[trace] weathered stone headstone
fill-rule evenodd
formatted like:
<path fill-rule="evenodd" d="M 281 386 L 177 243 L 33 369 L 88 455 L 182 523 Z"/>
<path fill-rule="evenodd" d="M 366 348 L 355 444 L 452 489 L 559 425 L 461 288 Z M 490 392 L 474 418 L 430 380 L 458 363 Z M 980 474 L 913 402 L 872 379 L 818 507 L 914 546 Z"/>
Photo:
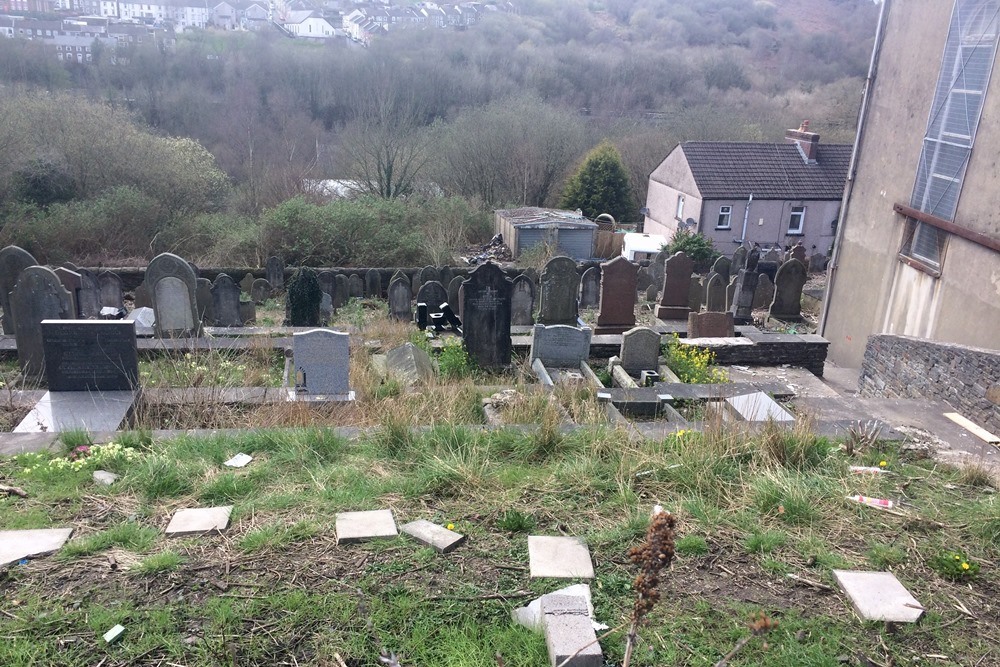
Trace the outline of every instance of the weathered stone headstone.
<path fill-rule="evenodd" d="M 327 292 L 322 292 L 320 306 L 320 326 L 328 326 L 331 319 L 335 311 L 333 306 L 332 297 Z"/>
<path fill-rule="evenodd" d="M 511 361 L 511 302 L 513 283 L 495 263 L 487 262 L 473 269 L 462 286 L 462 330 L 465 347 L 470 357 L 479 367 L 491 369 L 508 367 Z"/>
<path fill-rule="evenodd" d="M 653 303 L 658 300 L 658 290 L 655 285 L 650 284 L 645 290 L 645 300 L 648 302 Z"/>
<path fill-rule="evenodd" d="M 244 324 L 240 316 L 240 296 L 241 290 L 239 286 L 228 274 L 220 273 L 216 278 L 211 289 L 213 303 L 215 327 L 239 327 Z"/>
<path fill-rule="evenodd" d="M 709 311 L 721 312 L 725 311 L 726 291 L 726 285 L 723 278 L 720 274 L 714 273 L 710 275 L 706 288 L 706 310 Z"/>
<path fill-rule="evenodd" d="M 388 293 L 389 310 L 391 318 L 404 321 L 408 321 L 412 320 L 412 315 L 410 281 L 405 278 L 394 278 L 389 286 Z"/>
<path fill-rule="evenodd" d="M 21 368 L 26 376 L 37 379 L 44 373 L 44 347 L 41 332 L 41 321 L 53 319 L 74 319 L 75 315 L 70 294 L 52 270 L 41 266 L 31 266 L 20 271 L 18 282 L 12 291 L 9 304 L 13 318 L 18 356 Z"/>
<path fill-rule="evenodd" d="M 285 324 L 294 327 L 314 327 L 319 325 L 320 319 L 320 308 L 322 301 L 322 292 L 315 270 L 309 267 L 300 266 L 295 271 L 288 283 L 286 292 Z"/>
<path fill-rule="evenodd" d="M 425 266 L 417 273 L 418 283 L 418 288 L 427 282 L 432 281 L 436 281 L 440 282 L 440 275 L 436 267 L 432 266 Z"/>
<path fill-rule="evenodd" d="M 438 281 L 444 286 L 448 286 L 455 275 L 453 269 L 449 266 L 445 266 L 440 268 Z"/>
<path fill-rule="evenodd" d="M 334 281 L 334 291 L 332 295 L 333 304 L 335 308 L 339 308 L 345 305 L 348 301 L 350 297 L 350 288 L 349 279 L 343 274 L 336 274 Z"/>
<path fill-rule="evenodd" d="M 723 276 L 723 283 L 727 285 L 729 284 L 731 276 L 731 262 L 726 256 L 721 256 L 716 259 L 711 268 L 711 272 L 716 273 Z"/>
<path fill-rule="evenodd" d="M 448 302 L 448 296 L 447 292 L 440 282 L 432 280 L 424 283 L 417 292 L 416 301 L 418 304 L 423 303 L 427 305 L 428 312 L 428 316 L 434 313 L 442 312 L 442 305 Z"/>
<path fill-rule="evenodd" d="M 805 248 L 800 242 L 793 246 L 790 252 L 790 259 L 793 258 L 798 260 L 804 264 L 802 265 L 806 265 L 807 259 L 807 253 Z"/>
<path fill-rule="evenodd" d="M 247 272 L 244 276 L 240 282 L 241 292 L 251 296 L 253 284 L 255 280 L 253 273 Z"/>
<path fill-rule="evenodd" d="M 76 271 L 80 276 L 80 289 L 77 295 L 77 307 L 79 315 L 81 319 L 96 319 L 100 317 L 101 304 L 100 301 L 100 286 L 96 275 L 88 269 L 80 268 Z"/>
<path fill-rule="evenodd" d="M 536 324 L 533 329 L 530 357 L 531 362 L 539 358 L 545 366 L 556 368 L 568 368 L 579 369 L 582 362 L 589 358 L 592 330 L 588 327 L 574 327 L 566 325 L 548 325 Z"/>
<path fill-rule="evenodd" d="M 356 274 L 351 274 L 348 279 L 348 286 L 349 296 L 352 298 L 362 298 L 364 295 L 364 285 L 360 276 Z"/>
<path fill-rule="evenodd" d="M 661 338 L 659 333 L 647 327 L 636 327 L 623 333 L 620 354 L 622 368 L 631 375 L 636 376 L 642 371 L 657 370 L 659 357 L 661 350 Z"/>
<path fill-rule="evenodd" d="M 35 258 L 25 250 L 17 246 L 6 246 L 0 252 L 0 307 L 3 311 L 2 318 L 2 329 L 4 334 L 15 334 L 15 328 L 10 303 L 10 295 L 16 284 L 21 271 L 31 266 L 37 265 Z"/>
<path fill-rule="evenodd" d="M 666 260 L 664 264 L 664 281 L 659 303 L 655 315 L 658 319 L 669 320 L 686 320 L 687 315 L 690 311 L 689 302 L 690 279 L 694 268 L 694 261 L 683 252 L 677 252 Z"/>
<path fill-rule="evenodd" d="M 569 325 L 576 325 L 578 321 L 578 309 L 579 277 L 575 260 L 568 257 L 558 256 L 549 260 L 544 267 L 540 278 L 538 323 L 546 325 L 560 324 Z"/>
<path fill-rule="evenodd" d="M 419 289 L 421 285 L 420 277 L 419 272 L 414 272 L 410 278 L 410 282 L 411 294 L 415 295 Z"/>
<path fill-rule="evenodd" d="M 122 284 L 121 278 L 115 273 L 106 271 L 99 274 L 98 281 L 100 292 L 100 305 L 103 307 L 109 307 L 119 309 L 124 309 L 124 304 Z"/>
<path fill-rule="evenodd" d="M 669 255 L 664 251 L 660 251 L 655 254 L 650 261 L 648 268 L 649 276 L 650 274 L 651 284 L 655 285 L 658 289 L 662 286 L 664 278 L 664 264 Z"/>
<path fill-rule="evenodd" d="M 601 265 L 600 300 L 600 307 L 595 330 L 595 334 L 610 334 L 624 332 L 635 325 L 635 306 L 637 294 L 637 266 L 620 256 Z"/>
<path fill-rule="evenodd" d="M 650 286 L 654 286 L 654 288 L 658 289 L 659 283 L 653 283 L 648 267 L 639 267 L 637 271 L 637 291 L 646 291 Z"/>
<path fill-rule="evenodd" d="M 215 318 L 214 300 L 212 296 L 212 283 L 206 278 L 197 278 L 196 291 L 196 308 L 198 316 L 198 320 L 205 326 L 214 326 Z"/>
<path fill-rule="evenodd" d="M 749 251 L 746 247 L 742 245 L 736 249 L 733 254 L 730 265 L 730 272 L 735 275 L 740 270 L 746 267 L 746 263 Z"/>
<path fill-rule="evenodd" d="M 690 309 L 694 312 L 700 312 L 704 300 L 705 288 L 700 275 L 692 274 L 690 281 L 688 296 L 688 304 Z"/>
<path fill-rule="evenodd" d="M 579 307 L 583 309 L 595 308 L 599 305 L 601 294 L 601 279 L 600 270 L 595 267 L 590 267 L 583 272 L 580 283 L 580 290 Z"/>
<path fill-rule="evenodd" d="M 731 309 L 735 301 L 735 297 L 737 286 L 737 276 L 732 276 L 729 283 L 726 288 L 726 308 L 727 310 Z"/>
<path fill-rule="evenodd" d="M 79 305 L 79 298 L 82 287 L 82 278 L 79 273 L 63 266 L 52 269 L 70 295 L 73 315 L 71 319 L 87 319 L 80 316 Z"/>
<path fill-rule="evenodd" d="M 768 262 L 774 262 L 780 264 L 783 260 L 783 255 L 779 248 L 771 248 L 762 256 L 761 261 Z"/>
<path fill-rule="evenodd" d="M 732 312 L 713 312 L 697 313 L 691 312 L 688 318 L 687 335 L 688 339 L 697 338 L 734 337 L 734 321 Z"/>
<path fill-rule="evenodd" d="M 270 285 L 266 279 L 260 278 L 253 281 L 248 293 L 255 304 L 263 304 L 271 296 L 272 290 Z"/>
<path fill-rule="evenodd" d="M 801 300 L 802 290 L 808 276 L 805 265 L 797 259 L 791 259 L 779 267 L 775 280 L 775 293 L 769 311 L 770 316 L 780 320 L 792 322 L 801 321 Z"/>
<path fill-rule="evenodd" d="M 365 279 L 364 292 L 366 297 L 373 298 L 381 298 L 382 294 L 381 289 L 381 276 L 378 270 L 374 269 L 369 269 L 365 275 Z"/>
<path fill-rule="evenodd" d="M 739 271 L 734 299 L 729 310 L 733 315 L 735 323 L 744 325 L 752 323 L 752 313 L 755 293 L 760 275 L 757 270 L 757 266 L 759 259 L 759 249 L 755 247 L 747 256 L 745 260 L 745 267 Z"/>
<path fill-rule="evenodd" d="M 449 305 L 457 312 L 460 312 L 461 308 L 461 303 L 459 297 L 459 291 L 463 282 L 467 278 L 460 276 L 454 276 L 447 286 L 448 301 Z"/>
<path fill-rule="evenodd" d="M 774 285 L 768 275 L 762 273 L 758 275 L 758 281 L 753 300 L 753 308 L 758 309 L 765 308 L 769 306 L 774 297 Z"/>
<path fill-rule="evenodd" d="M 45 363 L 45 374 L 49 390 L 57 392 L 70 391 L 125 391 L 137 389 L 139 379 L 136 339 L 134 322 L 128 321 L 69 320 L 43 320 L 40 325 Z"/>
<path fill-rule="evenodd" d="M 386 353 L 386 374 L 406 386 L 412 386 L 416 384 L 429 382 L 434 377 L 434 367 L 429 355 L 424 351 L 412 343 L 408 342 Z"/>
<path fill-rule="evenodd" d="M 282 290 L 284 287 L 284 273 L 285 267 L 283 261 L 279 258 L 275 256 L 271 256 L 266 260 L 265 271 L 265 276 L 273 290 Z"/>
<path fill-rule="evenodd" d="M 240 319 L 244 326 L 248 326 L 254 324 L 256 321 L 256 308 L 254 302 L 251 300 L 243 300 L 241 297 L 240 304 Z"/>
<path fill-rule="evenodd" d="M 188 260 L 187 263 L 193 272 L 196 278 L 202 277 L 200 275 L 200 268 L 193 262 Z"/>
<path fill-rule="evenodd" d="M 827 257 L 825 254 L 817 252 L 808 257 L 808 269 L 810 273 L 820 273 L 826 271 L 827 261 Z"/>
<path fill-rule="evenodd" d="M 145 273 L 145 281 L 150 290 L 156 320 L 155 327 L 156 335 L 162 338 L 196 336 L 201 335 L 201 326 L 197 311 L 196 291 L 197 287 L 197 278 L 191 266 L 183 259 L 171 253 L 162 253 L 150 261 Z"/>
<path fill-rule="evenodd" d="M 310 331 L 293 333 L 293 363 L 295 371 L 295 394 L 297 398 L 304 397 L 348 397 L 351 393 L 349 386 L 349 349 L 350 337 L 348 333 L 334 331 L 327 329 L 315 329 Z"/>
<path fill-rule="evenodd" d="M 152 299 L 148 285 L 144 282 L 136 287 L 133 294 L 133 309 L 144 308 L 152 308 Z"/>
<path fill-rule="evenodd" d="M 513 288 L 511 300 L 511 324 L 514 326 L 529 326 L 534 324 L 533 310 L 534 308 L 534 285 L 528 277 L 522 274 L 513 280 Z"/>
<path fill-rule="evenodd" d="M 325 270 L 320 272 L 319 272 L 317 277 L 323 292 L 330 295 L 333 298 L 335 294 L 336 284 L 336 275 L 333 271 Z"/>

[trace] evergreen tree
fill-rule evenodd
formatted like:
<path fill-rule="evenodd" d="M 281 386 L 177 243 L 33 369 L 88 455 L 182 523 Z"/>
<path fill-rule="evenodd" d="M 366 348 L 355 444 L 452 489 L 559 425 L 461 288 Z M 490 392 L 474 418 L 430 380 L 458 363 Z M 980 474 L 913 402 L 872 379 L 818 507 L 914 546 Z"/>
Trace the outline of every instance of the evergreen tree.
<path fill-rule="evenodd" d="M 586 217 L 593 219 L 604 213 L 611 214 L 617 222 L 631 221 L 636 217 L 626 168 L 618 151 L 611 142 L 606 139 L 588 153 L 577 172 L 570 178 L 564 189 L 560 207 L 567 209 L 581 209 Z"/>

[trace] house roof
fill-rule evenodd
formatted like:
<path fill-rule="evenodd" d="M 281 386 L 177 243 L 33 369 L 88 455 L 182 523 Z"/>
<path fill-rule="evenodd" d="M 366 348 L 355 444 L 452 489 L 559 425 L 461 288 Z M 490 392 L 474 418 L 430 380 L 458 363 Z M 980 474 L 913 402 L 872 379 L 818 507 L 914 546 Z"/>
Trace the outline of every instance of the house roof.
<path fill-rule="evenodd" d="M 562 229 L 585 228 L 597 229 L 598 224 L 584 217 L 579 212 L 566 210 L 535 207 L 522 207 L 517 209 L 496 210 L 496 214 L 518 228 L 550 228 L 554 227 Z"/>
<path fill-rule="evenodd" d="M 842 199 L 852 148 L 849 144 L 819 144 L 816 164 L 807 164 L 796 144 L 788 143 L 711 142 L 691 141 L 680 145 L 703 199 L 745 198 L 752 194 L 755 199 Z"/>

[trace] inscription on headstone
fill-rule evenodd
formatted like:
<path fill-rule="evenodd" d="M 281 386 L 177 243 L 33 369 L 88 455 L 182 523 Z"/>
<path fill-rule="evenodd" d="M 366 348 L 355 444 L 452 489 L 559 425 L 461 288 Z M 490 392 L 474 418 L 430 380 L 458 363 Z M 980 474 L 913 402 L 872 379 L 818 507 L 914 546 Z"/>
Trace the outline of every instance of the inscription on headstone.
<path fill-rule="evenodd" d="M 134 321 L 66 320 L 42 320 L 41 327 L 47 384 L 50 391 L 119 391 L 132 390 L 138 387 L 138 363 Z"/>

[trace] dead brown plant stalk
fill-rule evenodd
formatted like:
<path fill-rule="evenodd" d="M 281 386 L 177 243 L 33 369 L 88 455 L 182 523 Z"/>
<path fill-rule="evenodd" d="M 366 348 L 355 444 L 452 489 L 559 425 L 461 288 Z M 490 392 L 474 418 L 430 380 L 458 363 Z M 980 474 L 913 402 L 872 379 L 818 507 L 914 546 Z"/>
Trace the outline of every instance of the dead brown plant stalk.
<path fill-rule="evenodd" d="M 640 568 L 633 584 L 636 596 L 631 619 L 631 623 L 626 639 L 626 646 L 622 667 L 629 666 L 636 642 L 638 629 L 646 617 L 653 609 L 661 596 L 659 589 L 660 575 L 663 569 L 669 567 L 675 555 L 675 539 L 676 517 L 670 513 L 657 508 L 647 531 L 644 543 L 630 549 L 629 559 Z"/>

